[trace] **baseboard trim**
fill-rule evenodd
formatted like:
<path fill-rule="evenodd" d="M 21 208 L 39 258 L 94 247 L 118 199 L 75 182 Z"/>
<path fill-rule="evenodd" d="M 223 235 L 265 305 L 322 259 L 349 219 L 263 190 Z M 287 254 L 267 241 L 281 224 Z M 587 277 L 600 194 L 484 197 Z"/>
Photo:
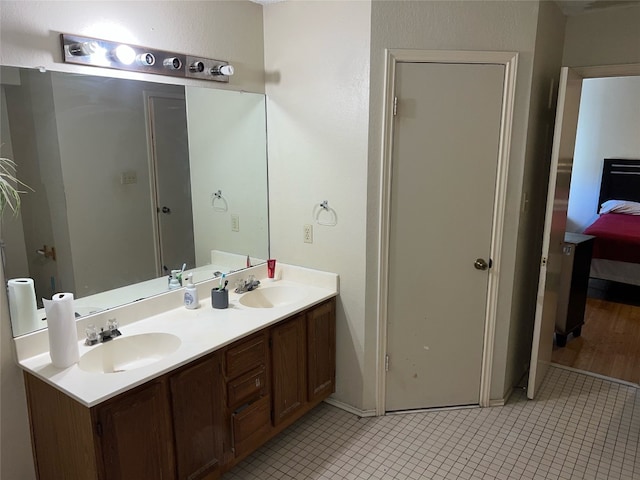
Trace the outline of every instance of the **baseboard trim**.
<path fill-rule="evenodd" d="M 340 401 L 333 398 L 328 398 L 323 401 L 328 404 L 336 407 L 353 414 L 359 417 L 376 417 L 376 409 L 366 410 L 362 410 Z"/>
<path fill-rule="evenodd" d="M 504 395 L 503 398 L 495 399 L 490 399 L 489 403 L 489 407 L 495 407 L 502 406 L 506 405 L 506 404 L 513 393 L 514 390 L 512 386 Z"/>

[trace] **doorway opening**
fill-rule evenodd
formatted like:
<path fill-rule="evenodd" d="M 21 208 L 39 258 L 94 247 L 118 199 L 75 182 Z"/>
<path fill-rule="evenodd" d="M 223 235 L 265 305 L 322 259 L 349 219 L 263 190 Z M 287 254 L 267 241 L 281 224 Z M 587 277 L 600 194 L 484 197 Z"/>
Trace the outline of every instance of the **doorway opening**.
<path fill-rule="evenodd" d="M 593 257 L 587 293 L 583 326 L 578 335 L 568 335 L 567 342 L 554 340 L 551 361 L 557 364 L 636 384 L 640 383 L 640 373 L 636 367 L 640 362 L 640 288 L 640 268 L 638 264 L 608 261 Z M 581 98 L 568 207 L 567 232 L 580 234 L 597 219 L 600 206 L 601 179 L 603 158 L 635 158 L 640 162 L 640 149 L 636 131 L 640 122 L 640 75 L 608 78 L 588 78 L 584 80 Z"/>
<path fill-rule="evenodd" d="M 557 315 L 559 294 L 566 283 L 559 280 L 562 273 L 562 257 L 566 255 L 563 241 L 567 222 L 567 211 L 578 120 L 583 80 L 589 78 L 640 76 L 640 64 L 629 64 L 591 67 L 562 68 L 561 73 L 549 182 L 537 303 L 527 395 L 530 399 L 534 398 L 552 361 L 553 337 Z"/>

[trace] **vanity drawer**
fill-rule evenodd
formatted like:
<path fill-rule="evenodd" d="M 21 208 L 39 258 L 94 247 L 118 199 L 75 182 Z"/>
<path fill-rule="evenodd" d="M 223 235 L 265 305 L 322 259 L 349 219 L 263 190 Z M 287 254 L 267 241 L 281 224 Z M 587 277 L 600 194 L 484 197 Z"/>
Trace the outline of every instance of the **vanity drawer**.
<path fill-rule="evenodd" d="M 264 332 L 234 344 L 225 351 L 224 360 L 226 378 L 232 378 L 249 371 L 257 367 L 266 365 L 268 346 L 266 332 Z"/>
<path fill-rule="evenodd" d="M 269 433 L 271 426 L 270 403 L 270 396 L 267 395 L 256 401 L 240 411 L 236 413 L 232 414 L 232 423 L 233 441 L 236 457 L 254 449 L 262 443 Z"/>
<path fill-rule="evenodd" d="M 227 383 L 227 407 L 232 410 L 241 405 L 249 402 L 267 393 L 266 369 L 263 365 L 246 374 L 242 375 Z"/>

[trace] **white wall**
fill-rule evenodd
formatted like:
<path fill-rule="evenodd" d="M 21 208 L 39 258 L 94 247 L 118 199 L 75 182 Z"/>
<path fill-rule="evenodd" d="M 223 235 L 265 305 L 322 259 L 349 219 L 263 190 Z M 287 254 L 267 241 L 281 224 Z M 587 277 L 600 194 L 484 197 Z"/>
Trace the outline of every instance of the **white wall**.
<path fill-rule="evenodd" d="M 158 76 L 120 73 L 92 68 L 61 64 L 58 33 L 72 33 L 128 41 L 142 45 L 230 61 L 235 65 L 237 73 L 226 87 L 218 83 L 210 87 L 264 92 L 264 82 L 262 6 L 246 1 L 167 1 L 151 3 L 108 1 L 99 2 L 69 1 L 54 2 L 34 1 L 2 1 L 0 5 L 0 64 L 32 68 L 41 65 L 54 70 L 142 79 L 203 86 L 203 82 L 193 81 L 180 82 Z M 0 478 L 29 480 L 34 478 L 23 385 L 21 374 L 14 362 L 6 295 L 3 291 L 0 295 L 0 415 L 2 433 L 0 449 Z"/>
<path fill-rule="evenodd" d="M 555 2 L 543 1 L 540 5 L 537 28 L 534 58 L 523 184 L 520 208 L 520 223 L 518 231 L 513 304 L 508 334 L 508 343 L 503 386 L 505 393 L 518 382 L 525 372 L 530 360 L 540 263 L 542 244 L 542 227 L 544 223 L 551 152 L 555 119 L 557 94 L 566 19 Z"/>
<path fill-rule="evenodd" d="M 2 233 L 1 237 L 5 247 L 6 247 L 5 255 L 2 258 L 4 268 L 9 272 L 10 278 L 18 276 L 17 272 L 21 272 L 28 271 L 27 255 L 24 237 L 22 218 L 20 210 L 15 214 L 7 208 L 0 219 L 0 229 Z M 0 92 L 1 97 L 0 102 L 1 109 L 0 114 L 0 156 L 5 158 L 14 159 L 8 115 L 6 107 L 6 98 L 4 85 L 0 85 Z M 7 250 L 11 250 L 15 253 L 11 255 L 6 255 Z M 11 275 L 11 272 L 16 272 L 16 275 Z"/>
<path fill-rule="evenodd" d="M 63 77 L 53 72 L 52 81 L 56 123 L 65 197 L 70 246 L 72 254 L 75 285 L 59 285 L 58 290 L 73 291 L 78 298 L 156 277 L 154 226 L 152 222 L 151 184 L 148 160 L 144 97 L 144 91 L 183 91 L 183 87 L 116 80 L 96 81 L 83 76 Z M 124 185 L 119 177 L 125 172 L 136 171 L 137 183 Z"/>
<path fill-rule="evenodd" d="M 25 276 L 25 271 L 30 271 L 35 283 L 36 291 L 45 296 L 51 293 L 52 278 L 59 284 L 74 286 L 73 270 L 69 253 L 69 240 L 65 208 L 51 208 L 57 206 L 64 206 L 65 202 L 54 106 L 52 85 L 50 75 L 43 75 L 35 70 L 18 71 L 20 83 L 6 87 L 6 103 L 11 131 L 14 158 L 19 158 L 18 175 L 32 190 L 22 197 L 21 210 L 23 221 L 24 246 L 8 243 L 6 253 L 12 257 L 24 255 L 24 261 L 30 266 L 26 270 L 18 271 L 8 269 L 4 272 L 10 278 Z M 36 251 L 45 245 L 58 247 L 58 262 L 37 255 Z"/>
<path fill-rule="evenodd" d="M 30 479 L 35 478 L 31 456 L 30 440 L 27 421 L 26 404 L 21 370 L 15 366 L 13 345 L 11 341 L 12 333 L 6 295 L 4 270 L 0 264 L 0 283 L 3 287 L 0 293 L 0 453 L 0 478 Z M 9 212 L 5 212 L 0 223 L 0 238 L 15 246 L 24 245 L 23 228 L 14 228 L 22 225 L 20 216 L 14 218 Z M 2 97 L 2 109 L 0 121 L 0 137 L 2 145 L 1 156 L 13 159 L 5 104 L 6 106 L 4 86 L 1 90 Z M 26 251 L 16 251 L 15 258 L 7 258 L 7 271 L 26 271 Z M 9 239 L 4 232 L 7 227 L 15 233 Z"/>
<path fill-rule="evenodd" d="M 215 91 L 208 89 L 196 89 L 187 87 L 186 92 L 189 152 L 195 246 L 197 266 L 211 263 L 211 249 L 263 259 L 267 259 L 268 232 L 267 184 L 266 119 L 264 95 L 241 92 Z M 239 215 L 239 232 L 232 231 L 231 215 Z M 212 193 L 222 190 L 223 198 L 212 203 Z M 228 208 L 224 212 L 215 209 Z"/>
<path fill-rule="evenodd" d="M 95 68 L 62 63 L 59 34 L 64 33 L 89 36 L 228 61 L 237 69 L 228 85 L 217 83 L 212 88 L 242 90 L 264 93 L 262 6 L 245 0 L 188 1 L 170 0 L 153 3 L 136 0 L 100 0 L 94 1 L 76 0 L 60 1 L 0 0 L 1 26 L 0 64 L 33 68 L 44 65 L 47 69 L 176 84 L 209 85 L 208 82 Z"/>
<path fill-rule="evenodd" d="M 264 10 L 266 89 L 268 101 L 268 139 L 271 255 L 279 261 L 335 272 L 340 275 L 340 292 L 337 309 L 337 385 L 335 399 L 361 408 L 365 365 L 365 265 L 367 205 L 367 165 L 369 68 L 370 3 L 359 1 L 324 2 L 297 1 L 266 5 Z M 319 226 L 313 220 L 313 208 L 325 199 L 337 214 L 338 222 L 335 227 Z M 303 244 L 303 228 L 305 224 L 313 224 L 313 244 Z"/>
<path fill-rule="evenodd" d="M 597 218 L 598 203 L 603 162 L 603 158 L 640 158 L 640 77 L 619 77 L 617 78 L 606 78 L 586 79 L 583 83 L 569 199 L 567 231 L 580 233 Z"/>
<path fill-rule="evenodd" d="M 567 18 L 566 37 L 563 55 L 563 66 L 586 66 L 609 65 L 632 63 L 640 63 L 640 5 L 634 5 L 603 10 L 596 10 L 580 15 Z"/>

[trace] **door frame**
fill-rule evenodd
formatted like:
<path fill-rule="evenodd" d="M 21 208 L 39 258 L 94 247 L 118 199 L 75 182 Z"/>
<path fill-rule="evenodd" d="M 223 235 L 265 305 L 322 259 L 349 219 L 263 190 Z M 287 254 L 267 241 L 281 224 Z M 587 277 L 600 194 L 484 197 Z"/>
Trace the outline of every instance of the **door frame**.
<path fill-rule="evenodd" d="M 399 62 L 436 63 L 497 64 L 505 67 L 495 196 L 490 258 L 492 259 L 492 267 L 489 272 L 479 399 L 479 406 L 490 406 L 490 390 L 498 297 L 498 289 L 502 250 L 502 243 L 506 205 L 507 178 L 510 152 L 518 56 L 518 52 L 462 51 L 398 49 L 385 49 L 385 88 L 383 110 L 383 127 L 379 206 L 378 282 L 377 289 L 378 296 L 377 315 L 378 331 L 376 375 L 376 415 L 380 416 L 386 414 L 386 377 L 385 362 L 387 351 L 389 256 L 391 183 L 394 124 L 394 104 L 396 67 Z"/>
<path fill-rule="evenodd" d="M 558 168 L 558 140 L 567 135 L 568 131 L 574 128 L 573 122 L 567 125 L 562 121 L 566 113 L 564 109 L 560 110 L 560 106 L 564 104 L 564 98 L 558 98 L 553 142 L 554 148 L 549 174 L 549 184 L 547 194 L 547 205 L 545 215 L 545 225 L 542 238 L 543 244 L 540 262 L 539 281 L 531 353 L 527 391 L 528 399 L 534 399 L 550 364 L 551 351 L 553 339 L 549 339 L 550 344 L 542 346 L 541 341 L 543 332 L 549 330 L 543 320 L 544 291 L 546 280 L 547 264 L 550 236 L 549 222 L 551 218 L 549 214 L 549 205 L 553 200 L 553 193 L 556 187 L 556 180 Z M 584 79 L 615 77 L 640 76 L 640 63 L 608 65 L 577 67 L 562 67 L 560 72 L 568 77 L 580 78 L 580 88 Z M 575 119 L 576 129 L 579 115 L 581 96 L 580 91 Z M 571 145 L 566 145 L 573 154 L 575 150 L 575 135 Z M 541 359 L 541 351 L 544 347 L 545 358 Z"/>
<path fill-rule="evenodd" d="M 147 148 L 151 203 L 151 213 L 154 242 L 155 266 L 157 275 L 161 276 L 165 275 L 162 263 L 162 252 L 160 226 L 158 219 L 158 211 L 157 162 L 155 143 L 153 135 L 154 131 L 153 114 L 152 110 L 154 98 L 163 98 L 181 100 L 186 101 L 186 96 L 184 92 L 181 94 L 150 90 L 144 90 L 143 94 Z"/>

